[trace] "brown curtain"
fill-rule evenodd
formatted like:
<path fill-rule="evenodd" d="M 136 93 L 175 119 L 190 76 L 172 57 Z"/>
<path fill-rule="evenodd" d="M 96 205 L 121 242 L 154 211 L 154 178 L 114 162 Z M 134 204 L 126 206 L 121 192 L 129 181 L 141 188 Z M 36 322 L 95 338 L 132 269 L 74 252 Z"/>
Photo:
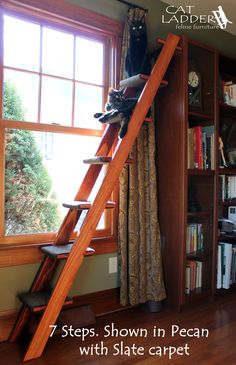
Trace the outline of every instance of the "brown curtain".
<path fill-rule="evenodd" d="M 155 156 L 155 134 L 154 123 L 146 123 L 143 126 L 132 151 L 132 156 L 134 159 L 134 163 L 125 167 L 120 177 L 119 220 L 119 249 L 120 269 L 121 291 L 121 304 L 125 305 L 128 304 L 134 305 L 151 301 L 159 302 L 166 297 L 163 279 L 160 240 L 160 234 L 157 211 L 157 190 Z M 122 49 L 121 72 L 121 79 L 125 79 L 125 60 L 129 42 L 129 35 L 128 18 L 125 25 Z M 135 19 L 138 20 L 145 14 L 143 10 L 135 8 L 130 8 L 128 15 L 129 20 Z"/>

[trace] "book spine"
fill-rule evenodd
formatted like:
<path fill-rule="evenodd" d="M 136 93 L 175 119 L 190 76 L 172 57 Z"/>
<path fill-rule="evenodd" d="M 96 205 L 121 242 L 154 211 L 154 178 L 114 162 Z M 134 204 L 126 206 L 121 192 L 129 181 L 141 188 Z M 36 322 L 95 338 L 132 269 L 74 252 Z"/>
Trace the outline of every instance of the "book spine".
<path fill-rule="evenodd" d="M 217 289 L 220 289 L 222 286 L 222 275 L 221 258 L 221 245 L 218 245 L 218 249 L 217 262 Z"/>
<path fill-rule="evenodd" d="M 200 126 L 196 126 L 195 128 L 194 126 L 195 136 L 195 158 L 196 168 L 202 169 L 203 167 L 203 163 L 202 146 L 202 127 Z"/>
<path fill-rule="evenodd" d="M 203 162 L 203 169 L 208 169 L 209 167 L 207 152 L 207 144 L 206 140 L 207 140 L 206 132 L 203 132 L 202 130 L 202 146 Z"/>

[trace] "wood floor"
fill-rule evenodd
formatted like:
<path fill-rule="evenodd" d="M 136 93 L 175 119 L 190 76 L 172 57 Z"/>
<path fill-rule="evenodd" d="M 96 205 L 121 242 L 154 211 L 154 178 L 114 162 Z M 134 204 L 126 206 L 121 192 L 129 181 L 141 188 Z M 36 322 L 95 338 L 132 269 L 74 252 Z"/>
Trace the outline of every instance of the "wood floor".
<path fill-rule="evenodd" d="M 175 313 L 165 310 L 158 314 L 148 313 L 137 308 L 98 318 L 96 324 L 83 331 L 79 330 L 70 332 L 74 337 L 70 336 L 66 327 L 61 335 L 50 339 L 41 358 L 27 362 L 31 365 L 67 365 L 92 364 L 96 365 L 119 364 L 129 365 L 134 364 L 144 365 L 159 364 L 163 365 L 167 364 L 216 365 L 236 365 L 236 294 L 229 294 L 218 300 L 213 304 L 206 304 L 182 313 Z M 21 348 L 20 344 L 0 343 L 0 364 L 5 365 L 21 365 Z M 94 355 L 80 355 L 83 348 L 87 351 L 93 351 Z M 85 337 L 83 342 L 81 335 Z M 207 337 L 208 330 L 210 335 Z"/>

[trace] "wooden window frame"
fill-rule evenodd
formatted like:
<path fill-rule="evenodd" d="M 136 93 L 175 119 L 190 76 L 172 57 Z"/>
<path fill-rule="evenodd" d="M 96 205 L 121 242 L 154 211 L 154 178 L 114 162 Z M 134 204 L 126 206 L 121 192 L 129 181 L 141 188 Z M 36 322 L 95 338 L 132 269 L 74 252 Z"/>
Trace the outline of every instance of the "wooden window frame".
<path fill-rule="evenodd" d="M 0 0 L 0 11 L 1 15 L 0 28 L 1 35 L 0 40 L 0 105 L 2 105 L 3 69 L 3 31 L 2 14 L 19 17 L 29 21 L 35 21 L 43 25 L 50 25 L 63 31 L 64 30 L 75 33 L 84 34 L 92 39 L 105 40 L 106 53 L 105 64 L 112 71 L 109 76 L 104 81 L 104 94 L 105 96 L 110 85 L 117 86 L 119 63 L 119 56 L 121 48 L 121 40 L 123 27 L 122 23 L 99 14 L 85 9 L 75 4 L 67 3 L 62 0 L 53 1 L 49 0 L 45 0 L 39 4 L 37 0 L 25 0 L 21 1 L 9 0 Z M 43 244 L 52 242 L 56 233 L 45 233 L 30 235 L 25 235 L 7 236 L 3 235 L 4 231 L 4 206 L 5 198 L 3 189 L 0 193 L 0 266 L 23 264 L 30 262 L 38 262 L 41 257 L 38 248 Z M 26 129 L 36 131 L 43 131 L 56 133 L 101 136 L 103 131 L 95 130 L 89 130 L 82 128 L 36 123 L 7 120 L 0 119 L 0 145 L 3 151 L 5 143 L 5 128 Z M 108 221 L 109 229 L 101 230 L 92 241 L 92 246 L 96 248 L 96 253 L 107 253 L 117 251 L 117 240 L 116 236 L 118 209 L 117 207 L 112 214 L 108 214 Z M 0 153 L 0 177 L 1 183 L 4 187 L 4 168 L 5 166 L 4 153 Z M 114 200 L 118 202 L 118 186 L 114 189 L 113 196 Z M 14 260 L 11 259 L 14 252 Z M 107 71 L 104 75 L 108 75 Z"/>

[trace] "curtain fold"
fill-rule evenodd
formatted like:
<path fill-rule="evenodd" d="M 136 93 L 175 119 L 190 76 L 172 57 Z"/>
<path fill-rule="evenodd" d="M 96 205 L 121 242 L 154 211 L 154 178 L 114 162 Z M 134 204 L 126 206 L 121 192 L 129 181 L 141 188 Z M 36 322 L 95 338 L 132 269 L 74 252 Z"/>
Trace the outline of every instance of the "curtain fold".
<path fill-rule="evenodd" d="M 129 304 L 134 305 L 151 301 L 162 301 L 166 296 L 162 270 L 161 247 L 160 232 L 158 220 L 157 205 L 157 189 L 155 155 L 155 130 L 154 123 L 146 123 L 143 126 L 135 144 L 132 150 L 133 164 L 125 166 L 121 174 L 120 179 L 119 212 L 119 252 L 120 272 L 121 296 L 120 300 L 123 305 Z M 125 79 L 125 62 L 128 46 L 129 48 L 129 29 L 128 20 L 141 20 L 145 14 L 145 11 L 137 8 L 130 8 L 124 30 L 124 34 L 122 48 L 121 71 L 121 79 Z"/>

